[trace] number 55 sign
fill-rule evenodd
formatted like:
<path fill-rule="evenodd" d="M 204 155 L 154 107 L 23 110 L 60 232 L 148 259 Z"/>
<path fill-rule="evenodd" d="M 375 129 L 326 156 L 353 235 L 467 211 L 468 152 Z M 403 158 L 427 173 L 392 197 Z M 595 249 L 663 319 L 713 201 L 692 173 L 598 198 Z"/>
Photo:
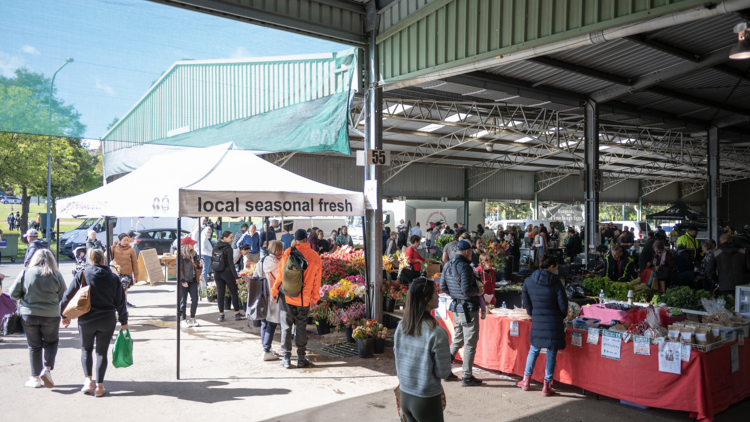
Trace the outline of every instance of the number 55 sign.
<path fill-rule="evenodd" d="M 368 149 L 366 159 L 368 165 L 377 165 L 390 166 L 390 151 L 380 150 L 376 150 Z"/>

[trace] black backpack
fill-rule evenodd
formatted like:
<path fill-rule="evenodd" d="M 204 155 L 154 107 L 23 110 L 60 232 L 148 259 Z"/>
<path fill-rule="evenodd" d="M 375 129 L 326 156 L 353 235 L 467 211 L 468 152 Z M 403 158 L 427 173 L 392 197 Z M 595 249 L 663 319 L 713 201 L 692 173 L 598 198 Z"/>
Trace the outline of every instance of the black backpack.
<path fill-rule="evenodd" d="M 225 260 L 223 254 L 223 250 L 218 248 L 218 242 L 213 248 L 211 258 L 211 267 L 214 272 L 220 272 L 224 271 L 226 267 Z"/>

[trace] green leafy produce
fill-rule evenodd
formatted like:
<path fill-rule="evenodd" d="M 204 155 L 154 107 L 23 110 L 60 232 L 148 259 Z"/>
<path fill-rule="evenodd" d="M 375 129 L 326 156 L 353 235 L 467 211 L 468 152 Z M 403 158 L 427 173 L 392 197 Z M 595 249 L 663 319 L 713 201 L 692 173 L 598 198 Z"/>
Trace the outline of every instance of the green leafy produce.
<path fill-rule="evenodd" d="M 705 311 L 701 303 L 701 298 L 705 298 L 709 299 L 712 297 L 710 293 L 704 290 L 694 290 L 686 286 L 681 287 L 675 287 L 667 289 L 665 293 L 660 295 L 655 295 L 652 299 L 651 303 L 658 306 L 659 304 L 664 303 L 670 307 L 700 311 Z"/>
<path fill-rule="evenodd" d="M 440 249 L 444 249 L 446 244 L 453 241 L 454 239 L 453 235 L 441 235 L 436 241 L 437 245 Z"/>
<path fill-rule="evenodd" d="M 623 301 L 627 301 L 627 295 L 629 290 L 633 290 L 634 294 L 634 302 L 651 302 L 654 292 L 650 289 L 637 278 L 629 282 L 615 282 L 611 281 L 606 277 L 585 278 L 583 282 L 584 287 L 591 291 L 594 296 L 598 296 L 600 291 L 603 290 L 606 298 Z"/>
<path fill-rule="evenodd" d="M 521 292 L 523 288 L 523 284 L 510 284 L 506 285 L 496 289 L 496 291 L 502 292 L 515 293 L 519 293 Z"/>

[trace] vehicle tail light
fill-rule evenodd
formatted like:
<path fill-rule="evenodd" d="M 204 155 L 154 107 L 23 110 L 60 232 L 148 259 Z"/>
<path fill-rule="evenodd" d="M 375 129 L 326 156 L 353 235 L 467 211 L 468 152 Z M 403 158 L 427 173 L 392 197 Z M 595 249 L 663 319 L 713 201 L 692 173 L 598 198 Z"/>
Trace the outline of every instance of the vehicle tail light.
<path fill-rule="evenodd" d="M 134 240 L 133 244 L 137 244 L 141 242 L 141 240 L 137 239 L 135 240 Z"/>

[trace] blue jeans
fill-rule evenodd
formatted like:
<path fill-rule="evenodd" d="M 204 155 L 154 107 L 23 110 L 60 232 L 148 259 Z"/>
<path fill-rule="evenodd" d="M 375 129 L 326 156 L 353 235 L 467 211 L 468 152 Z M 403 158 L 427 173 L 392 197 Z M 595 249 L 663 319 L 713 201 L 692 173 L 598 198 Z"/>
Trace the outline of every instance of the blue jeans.
<path fill-rule="evenodd" d="M 203 269 L 202 270 L 202 274 L 206 283 L 208 282 L 208 276 L 211 264 L 211 256 L 209 255 L 201 255 L 201 257 L 204 261 Z"/>
<path fill-rule="evenodd" d="M 264 352 L 269 352 L 271 349 L 274 336 L 276 328 L 278 324 L 276 323 L 270 322 L 265 319 L 261 320 L 261 336 L 262 344 Z"/>
<path fill-rule="evenodd" d="M 547 348 L 546 356 L 547 354 L 545 374 L 544 380 L 550 383 L 553 379 L 557 350 Z M 530 345 L 530 350 L 527 359 L 526 368 L 524 374 L 526 376 L 531 376 L 541 349 Z"/>

